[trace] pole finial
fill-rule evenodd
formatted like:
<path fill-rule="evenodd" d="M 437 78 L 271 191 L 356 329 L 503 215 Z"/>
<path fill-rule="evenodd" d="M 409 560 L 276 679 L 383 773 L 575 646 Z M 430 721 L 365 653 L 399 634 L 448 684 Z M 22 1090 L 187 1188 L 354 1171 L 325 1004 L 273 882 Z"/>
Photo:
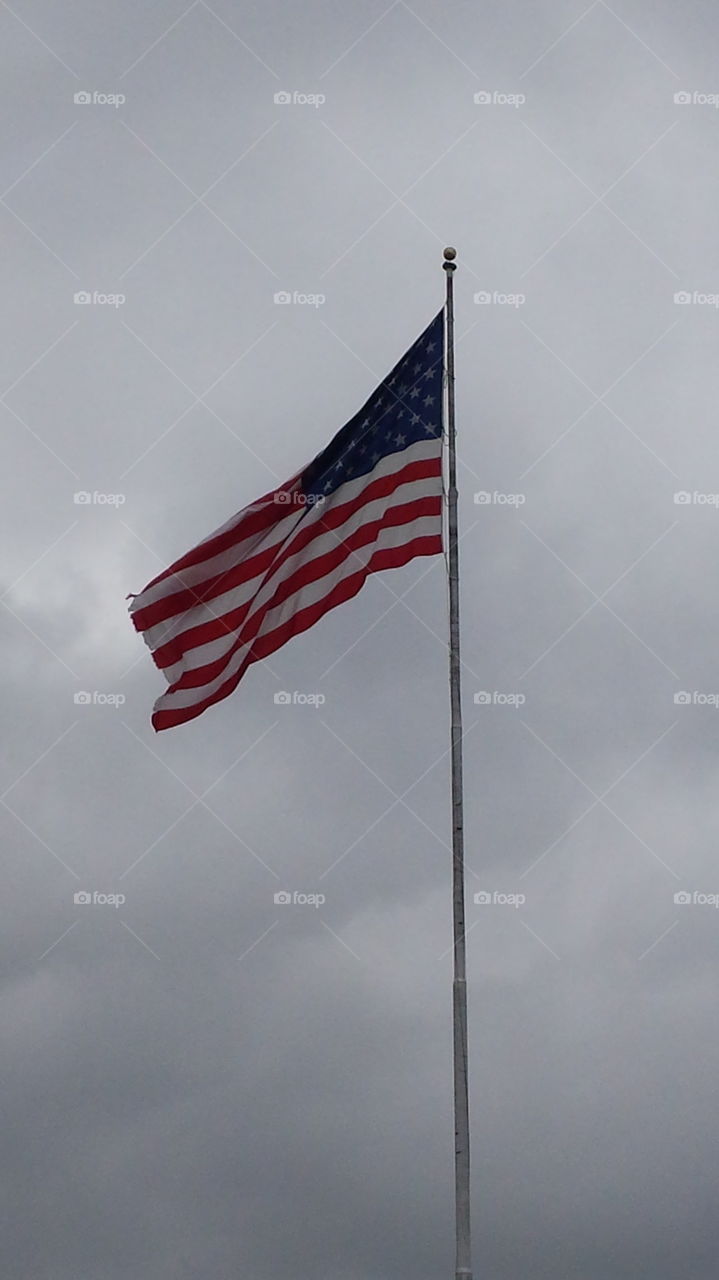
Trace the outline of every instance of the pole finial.
<path fill-rule="evenodd" d="M 452 273 L 456 268 L 455 260 L 457 255 L 456 249 L 452 246 L 444 247 L 443 254 L 444 261 L 442 265 L 445 270 Z"/>

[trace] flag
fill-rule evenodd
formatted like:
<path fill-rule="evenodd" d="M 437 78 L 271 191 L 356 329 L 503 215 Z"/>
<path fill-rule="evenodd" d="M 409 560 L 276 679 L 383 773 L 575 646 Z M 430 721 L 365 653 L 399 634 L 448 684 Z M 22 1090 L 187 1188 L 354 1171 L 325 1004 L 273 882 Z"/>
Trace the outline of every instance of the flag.
<path fill-rule="evenodd" d="M 250 665 L 265 658 L 359 591 L 369 574 L 442 552 L 442 399 L 444 356 L 444 319 L 441 311 L 365 403 L 316 458 L 286 483 L 245 508 L 152 581 L 131 601 L 130 614 L 170 687 L 156 702 L 151 722 L 157 731 L 189 721 L 231 693 Z"/>

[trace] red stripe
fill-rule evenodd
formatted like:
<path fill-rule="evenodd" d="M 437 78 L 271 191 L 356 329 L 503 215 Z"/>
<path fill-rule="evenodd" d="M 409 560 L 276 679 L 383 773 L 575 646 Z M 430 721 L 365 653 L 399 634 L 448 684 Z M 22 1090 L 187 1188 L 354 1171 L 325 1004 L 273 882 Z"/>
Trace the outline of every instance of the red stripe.
<path fill-rule="evenodd" d="M 409 463 L 395 474 L 377 478 L 350 501 L 329 506 L 317 521 L 290 534 L 279 552 L 277 544 L 256 555 L 241 560 L 231 568 L 196 586 L 171 593 L 152 604 L 136 610 L 130 617 L 139 633 L 225 593 L 272 567 L 275 572 L 287 558 L 305 547 L 315 538 L 338 527 L 369 502 L 391 495 L 398 487 L 416 480 L 441 475 L 441 459 L 436 457 Z M 209 628 L 205 638 L 194 643 L 204 643 L 226 633 L 221 619 L 212 619 L 199 626 Z M 164 667 L 178 660 L 176 639 L 172 640 L 166 654 L 156 665 Z"/>
<path fill-rule="evenodd" d="M 287 514 L 287 505 L 276 503 L 274 495 L 279 492 L 288 490 L 292 481 L 277 489 L 269 492 L 250 507 L 237 513 L 237 523 L 224 532 L 211 536 L 196 546 L 149 582 L 143 590 L 147 590 L 181 570 L 203 561 L 270 527 Z"/>
<path fill-rule="evenodd" d="M 263 625 L 266 614 L 302 588 L 328 575 L 360 548 L 377 541 L 378 534 L 386 528 L 399 527 L 424 517 L 441 515 L 441 496 L 437 495 L 390 508 L 382 517 L 361 526 L 348 538 L 320 556 L 300 564 L 291 576 L 281 579 L 275 592 L 250 620 L 247 627 L 240 631 L 234 644 L 220 657 L 202 666 L 184 672 L 168 691 L 200 687 L 211 682 L 221 674 L 237 650 L 253 639 Z M 190 649 L 192 645 L 184 644 L 184 651 Z M 178 638 L 185 642 L 186 635 Z"/>
<path fill-rule="evenodd" d="M 136 629 L 141 632 L 170 620 L 200 604 L 206 603 L 229 589 L 260 575 L 270 567 L 277 553 L 277 543 L 261 552 L 244 558 L 233 568 L 207 579 L 193 587 L 185 588 L 166 595 L 155 602 L 135 611 L 131 616 Z"/>
<path fill-rule="evenodd" d="M 185 652 L 200 645 L 220 638 L 224 635 L 236 632 L 242 624 L 254 601 L 254 596 L 235 609 L 181 633 L 171 641 L 152 652 L 152 657 L 158 667 L 162 670 L 181 660 Z"/>
<path fill-rule="evenodd" d="M 385 569 L 403 566 L 415 557 L 439 554 L 442 550 L 442 537 L 438 534 L 419 538 L 400 547 L 377 551 L 362 570 L 342 580 L 329 595 L 300 611 L 281 626 L 260 639 L 239 670 L 211 695 L 190 707 L 155 712 L 152 717 L 153 728 L 159 731 L 184 723 L 199 716 L 204 710 L 228 696 L 237 686 L 248 666 L 274 652 L 294 636 L 308 629 L 330 610 L 358 593 L 367 577 L 372 573 Z"/>
<path fill-rule="evenodd" d="M 152 655 L 159 669 L 175 665 L 188 650 L 213 641 L 239 628 L 254 602 L 256 595 L 235 609 L 181 632 L 166 644 L 158 647 Z M 362 536 L 362 529 L 378 532 L 383 524 L 401 524 L 422 514 L 431 515 L 440 514 L 441 498 L 428 500 L 438 505 L 424 508 L 416 503 L 426 500 L 417 500 L 413 503 L 403 505 L 403 509 L 412 508 L 412 514 L 399 519 L 389 519 L 389 512 L 385 512 L 384 516 L 363 526 L 347 539 L 337 541 L 336 548 L 317 557 L 313 563 L 328 565 L 322 572 L 328 572 L 332 566 L 329 557 L 344 546 L 354 550 L 372 539 Z M 307 575 L 305 581 L 314 580 L 307 573 L 306 565 L 311 561 L 299 566 L 284 582 L 290 584 L 289 588 L 283 591 L 281 582 L 271 604 L 278 603 L 303 584 L 303 575 Z M 277 559 L 272 571 L 277 572 L 287 559 L 312 542 L 317 533 L 308 536 L 310 529 L 302 531 Z M 192 680 L 192 685 L 204 682 Z M 402 509 L 399 505 L 389 511 Z M 220 668 L 214 673 L 219 675 Z"/>

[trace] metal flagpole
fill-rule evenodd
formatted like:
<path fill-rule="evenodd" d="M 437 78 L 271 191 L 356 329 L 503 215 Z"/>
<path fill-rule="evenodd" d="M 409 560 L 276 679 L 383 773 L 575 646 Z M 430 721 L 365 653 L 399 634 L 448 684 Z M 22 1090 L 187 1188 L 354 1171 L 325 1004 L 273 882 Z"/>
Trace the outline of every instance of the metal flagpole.
<path fill-rule="evenodd" d="M 453 276 L 456 267 L 456 249 L 449 247 L 444 250 L 443 268 L 446 274 L 447 430 L 448 444 L 448 541 L 450 666 L 452 830 L 453 882 L 453 957 L 454 961 L 453 1006 L 456 1248 L 455 1280 L 471 1280 L 470 1173 L 468 1095 L 467 1012 L 465 946 L 465 911 L 461 692 L 458 551 L 454 351 Z"/>

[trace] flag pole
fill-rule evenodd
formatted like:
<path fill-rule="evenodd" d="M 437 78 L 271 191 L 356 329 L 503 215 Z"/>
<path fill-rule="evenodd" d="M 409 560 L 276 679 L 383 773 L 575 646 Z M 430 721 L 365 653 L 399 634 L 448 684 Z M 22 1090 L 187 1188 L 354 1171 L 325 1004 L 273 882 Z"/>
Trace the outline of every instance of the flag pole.
<path fill-rule="evenodd" d="M 443 268 L 446 275 L 447 428 L 448 452 L 448 562 L 449 584 L 449 663 L 450 685 L 453 897 L 453 1030 L 456 1248 L 455 1280 L 471 1280 L 470 1181 L 465 924 L 461 679 L 460 656 L 458 528 L 457 501 L 454 350 L 453 275 L 456 268 L 456 249 L 449 247 L 444 250 Z"/>

